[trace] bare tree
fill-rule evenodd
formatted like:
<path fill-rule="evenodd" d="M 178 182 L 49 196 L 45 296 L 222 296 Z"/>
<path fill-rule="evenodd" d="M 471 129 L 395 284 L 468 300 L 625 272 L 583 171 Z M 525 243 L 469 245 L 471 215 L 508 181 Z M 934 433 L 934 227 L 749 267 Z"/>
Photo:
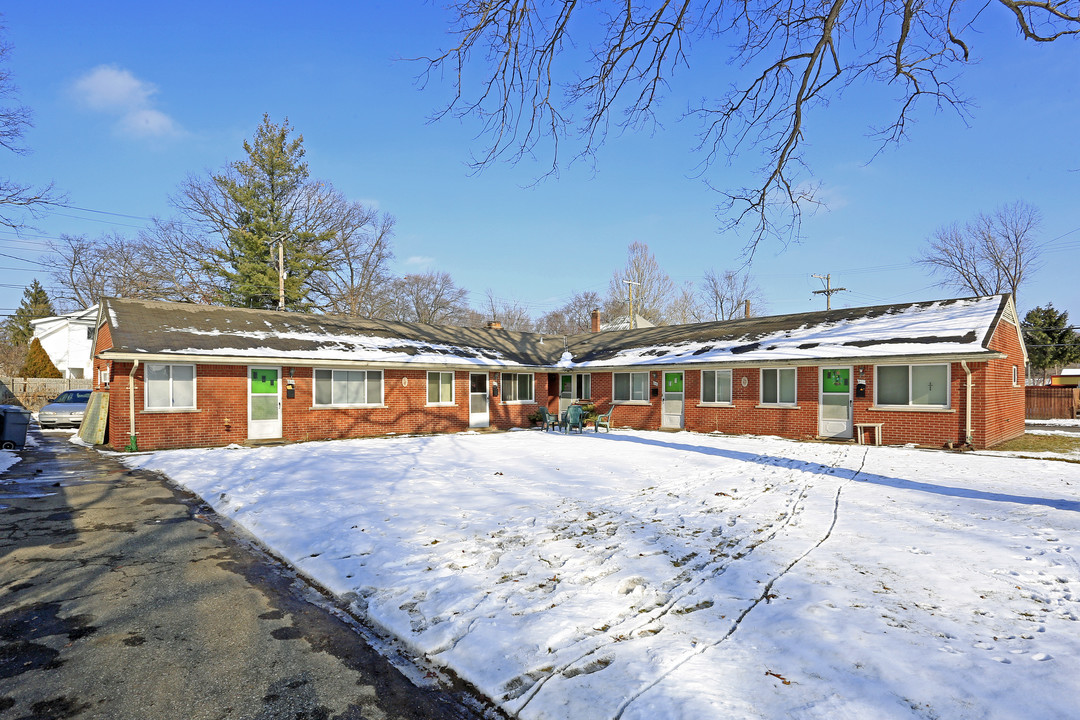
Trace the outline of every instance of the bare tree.
<path fill-rule="evenodd" d="M 602 300 L 598 293 L 591 291 L 584 291 L 574 294 L 566 304 L 541 316 L 536 325 L 536 330 L 542 333 L 568 335 L 589 332 L 591 328 L 591 317 L 592 311 L 602 309 Z"/>
<path fill-rule="evenodd" d="M 360 203 L 351 203 L 338 195 L 330 225 L 335 232 L 327 254 L 328 268 L 316 273 L 312 279 L 316 304 L 326 312 L 367 317 L 382 317 L 389 314 L 393 299 L 389 291 L 392 283 L 389 264 L 393 257 L 391 243 L 395 221 L 387 212 L 380 215 L 375 210 Z"/>
<path fill-rule="evenodd" d="M 466 312 L 467 290 L 456 285 L 448 273 L 428 272 L 429 273 L 407 275 L 395 281 L 391 290 L 393 302 L 388 311 L 388 319 L 401 321 L 434 324 L 455 324 Z"/>
<path fill-rule="evenodd" d="M 459 324 L 468 327 L 485 327 L 490 322 L 498 322 L 502 329 L 529 332 L 534 329 L 535 323 L 526 307 L 516 300 L 509 300 L 497 298 L 492 290 L 488 289 L 485 294 L 485 300 L 481 309 L 468 309 L 459 320 Z"/>
<path fill-rule="evenodd" d="M 1036 208 L 1020 200 L 1001 207 L 989 214 L 980 214 L 973 220 L 962 226 L 956 223 L 939 229 L 929 241 L 929 245 L 921 256 L 914 260 L 942 278 L 939 284 L 954 287 L 980 296 L 1009 292 L 1016 298 L 1019 289 L 1029 273 L 1037 269 L 1043 245 L 1038 236 L 1042 216 Z"/>
<path fill-rule="evenodd" d="M 12 48 L 3 37 L 6 27 L 0 22 L 0 146 L 16 154 L 25 154 L 30 151 L 22 144 L 24 131 L 32 126 L 30 109 L 17 102 L 17 88 L 7 67 L 7 61 Z M 35 218 L 47 206 L 65 202 L 63 195 L 57 192 L 51 183 L 40 188 L 5 177 L 0 177 L 0 226 L 18 231 L 27 228 L 26 213 Z"/>
<path fill-rule="evenodd" d="M 809 132 L 808 115 L 840 97 L 846 87 L 865 80 L 897 89 L 896 111 L 874 130 L 882 146 L 902 140 L 918 110 L 949 108 L 966 117 L 967 102 L 952 80 L 969 56 L 968 41 L 978 30 L 973 26 L 987 5 L 950 0 L 891 0 L 881 3 L 864 0 L 778 3 L 766 0 L 725 3 L 720 0 L 596 4 L 565 0 L 539 2 L 460 0 L 451 4 L 453 41 L 449 47 L 425 59 L 428 78 L 444 72 L 454 80 L 455 97 L 438 115 L 477 116 L 490 143 L 474 160 L 476 166 L 533 155 L 544 140 L 551 143 L 551 173 L 558 172 L 562 143 L 575 134 L 581 139 L 574 157 L 593 155 L 612 126 L 621 131 L 655 124 L 662 96 L 679 72 L 691 72 L 691 52 L 718 43 L 733 49 L 730 64 L 701 66 L 718 90 L 689 113 L 704 122 L 699 150 L 704 154 L 704 173 L 716 159 L 759 150 L 765 158 L 757 180 L 743 187 L 723 191 L 726 226 L 751 225 L 753 232 L 745 250 L 750 256 L 765 236 L 797 237 L 802 210 L 817 203 L 814 186 L 802 182 L 803 143 Z M 1080 9 L 1075 0 L 990 0 L 990 5 L 1011 17 L 1021 38 L 1047 43 L 1080 32 Z"/>
<path fill-rule="evenodd" d="M 745 316 L 747 302 L 751 302 L 750 309 L 751 315 L 758 315 L 763 307 L 763 297 L 761 289 L 756 285 L 748 274 L 741 274 L 730 270 L 719 273 L 710 268 L 705 274 L 699 296 L 703 310 L 703 320 L 720 321 Z"/>
<path fill-rule="evenodd" d="M 683 324 L 701 322 L 704 318 L 704 309 L 693 282 L 687 280 L 673 296 L 667 312 L 667 321 L 671 324 Z"/>
<path fill-rule="evenodd" d="M 605 307 L 609 312 L 621 307 L 623 313 L 630 314 L 629 307 L 632 292 L 633 315 L 639 315 L 656 325 L 666 324 L 665 316 L 675 296 L 673 283 L 670 278 L 661 268 L 646 243 L 634 242 L 628 246 L 628 256 L 625 268 L 614 273 L 609 285 L 609 292 Z"/>
<path fill-rule="evenodd" d="M 172 290 L 171 278 L 161 270 L 163 259 L 154 256 L 152 252 L 142 241 L 129 238 L 117 233 L 108 233 L 93 239 L 83 236 L 61 235 L 59 240 L 49 242 L 50 254 L 42 258 L 42 262 L 50 269 L 53 282 L 57 290 L 55 300 L 63 311 L 85 308 L 97 303 L 103 297 L 128 297 L 148 299 L 179 299 Z"/>

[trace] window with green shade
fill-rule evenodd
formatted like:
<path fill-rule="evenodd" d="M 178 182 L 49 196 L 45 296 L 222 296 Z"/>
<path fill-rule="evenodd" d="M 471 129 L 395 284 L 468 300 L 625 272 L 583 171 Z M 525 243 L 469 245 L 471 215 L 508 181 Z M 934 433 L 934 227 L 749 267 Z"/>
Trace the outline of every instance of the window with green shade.
<path fill-rule="evenodd" d="M 732 370 L 702 370 L 701 399 L 702 403 L 731 404 L 732 400 Z"/>
<path fill-rule="evenodd" d="M 761 372 L 761 404 L 768 405 L 796 405 L 796 368 L 763 368 Z"/>
<path fill-rule="evenodd" d="M 314 374 L 314 406 L 375 406 L 382 405 L 383 374 L 381 370 L 345 370 L 315 369 Z"/>
<path fill-rule="evenodd" d="M 450 405 L 454 404 L 454 372 L 431 371 L 427 373 L 427 381 L 428 385 L 427 398 L 429 405 Z"/>
<path fill-rule="evenodd" d="M 876 367 L 875 404 L 882 406 L 904 406 L 946 408 L 950 406 L 950 383 L 949 364 L 921 364 L 919 365 L 893 365 Z"/>

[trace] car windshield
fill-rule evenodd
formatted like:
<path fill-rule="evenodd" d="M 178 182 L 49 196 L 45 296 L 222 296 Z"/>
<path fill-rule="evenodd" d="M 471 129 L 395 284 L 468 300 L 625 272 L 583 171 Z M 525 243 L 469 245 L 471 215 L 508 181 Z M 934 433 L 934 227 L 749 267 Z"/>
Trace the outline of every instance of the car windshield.
<path fill-rule="evenodd" d="M 88 391 L 68 391 L 60 394 L 55 401 L 57 403 L 87 403 L 91 393 Z"/>

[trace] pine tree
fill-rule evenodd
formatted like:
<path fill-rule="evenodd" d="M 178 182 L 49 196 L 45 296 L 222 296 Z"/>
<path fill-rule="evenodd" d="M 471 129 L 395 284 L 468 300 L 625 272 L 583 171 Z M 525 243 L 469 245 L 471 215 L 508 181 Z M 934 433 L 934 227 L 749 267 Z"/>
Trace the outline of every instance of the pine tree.
<path fill-rule="evenodd" d="M 30 344 L 25 361 L 20 372 L 21 376 L 29 378 L 60 378 L 64 376 L 54 364 L 42 345 L 39 339 L 35 337 Z"/>
<path fill-rule="evenodd" d="M 1033 368 L 1042 371 L 1045 381 L 1045 374 L 1048 369 L 1062 367 L 1080 360 L 1080 336 L 1069 327 L 1067 311 L 1061 312 L 1054 309 L 1052 303 L 1047 303 L 1046 307 L 1036 307 L 1026 314 L 1022 323 L 1024 339 L 1028 350 L 1028 359 Z"/>
<path fill-rule="evenodd" d="M 42 285 L 35 279 L 24 291 L 22 301 L 11 318 L 4 324 L 4 334 L 8 343 L 18 346 L 25 345 L 33 336 L 32 320 L 57 315 L 53 305 Z"/>
<path fill-rule="evenodd" d="M 333 231 L 312 232 L 300 226 L 299 219 L 310 208 L 301 208 L 306 201 L 317 200 L 308 183 L 308 167 L 305 161 L 302 135 L 291 138 L 292 130 L 287 120 L 278 126 L 265 115 L 252 140 L 243 142 L 247 159 L 232 163 L 226 173 L 213 176 L 213 181 L 222 195 L 226 197 L 233 214 L 223 247 L 215 252 L 215 262 L 206 268 L 224 280 L 225 303 L 238 306 L 268 308 L 277 307 L 279 287 L 276 240 L 284 242 L 285 290 L 285 308 L 299 310 L 307 309 L 307 282 L 314 272 L 327 269 L 325 245 L 333 238 Z"/>

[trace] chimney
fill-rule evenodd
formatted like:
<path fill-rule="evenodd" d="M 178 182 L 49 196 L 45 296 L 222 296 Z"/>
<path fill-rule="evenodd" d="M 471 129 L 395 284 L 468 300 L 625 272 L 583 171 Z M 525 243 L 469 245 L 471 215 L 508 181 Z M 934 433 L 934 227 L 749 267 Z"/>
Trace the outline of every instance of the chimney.
<path fill-rule="evenodd" d="M 488 330 L 489 329 L 497 330 L 502 328 L 501 322 L 495 320 L 487 322 L 486 326 Z"/>
<path fill-rule="evenodd" d="M 596 333 L 600 331 L 600 309 L 595 309 L 591 311 L 591 332 Z"/>
<path fill-rule="evenodd" d="M 751 316 L 750 308 L 751 302 L 749 299 L 746 299 L 745 302 L 744 318 L 750 318 Z"/>

